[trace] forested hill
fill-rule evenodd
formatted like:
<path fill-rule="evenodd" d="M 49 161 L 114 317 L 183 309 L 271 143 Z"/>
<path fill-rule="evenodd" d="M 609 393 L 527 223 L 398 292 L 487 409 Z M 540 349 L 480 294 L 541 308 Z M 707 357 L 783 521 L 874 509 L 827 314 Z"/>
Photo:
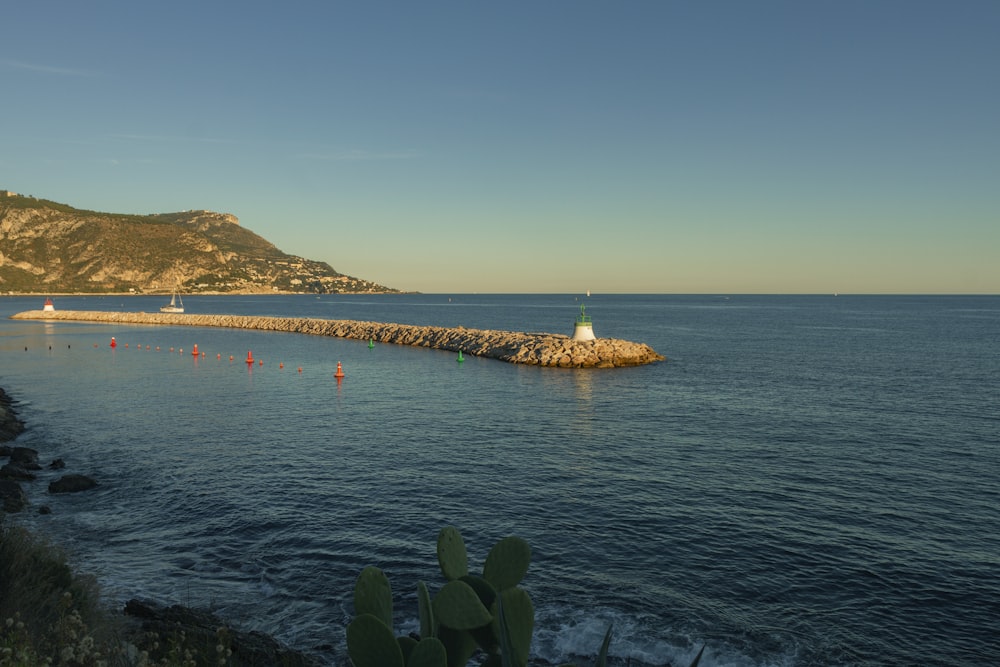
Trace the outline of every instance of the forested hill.
<path fill-rule="evenodd" d="M 366 280 L 341 274 L 326 263 L 286 254 L 262 237 L 241 226 L 234 215 L 201 210 L 145 215 L 116 214 L 82 210 L 60 203 L 0 190 L 0 293 L 144 293 L 169 291 L 240 293 L 372 293 L 397 291 Z"/>

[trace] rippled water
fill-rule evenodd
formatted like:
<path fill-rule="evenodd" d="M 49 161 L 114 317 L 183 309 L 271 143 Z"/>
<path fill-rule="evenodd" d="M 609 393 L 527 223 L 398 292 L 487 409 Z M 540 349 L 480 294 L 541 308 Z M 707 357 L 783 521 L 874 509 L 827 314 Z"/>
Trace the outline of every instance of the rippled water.
<path fill-rule="evenodd" d="M 368 563 L 384 568 L 395 586 L 398 631 L 415 626 L 417 580 L 440 586 L 434 547 L 437 530 L 450 523 L 463 531 L 475 567 L 498 538 L 517 533 L 533 545 L 532 567 L 524 584 L 538 608 L 534 653 L 549 660 L 591 661 L 609 624 L 616 628 L 611 655 L 634 664 L 686 664 L 707 643 L 703 665 L 990 664 L 1000 662 L 1000 352 L 1000 299 L 993 297 L 749 297 L 596 295 L 586 301 L 597 335 L 647 342 L 670 361 L 632 369 L 568 370 L 530 368 L 437 351 L 289 334 L 192 328 L 0 321 L 0 383 L 16 400 L 29 429 L 18 441 L 101 481 L 95 493 L 47 497 L 43 479 L 29 490 L 35 504 L 50 504 L 54 514 L 21 518 L 66 545 L 82 568 L 98 575 L 112 602 L 138 596 L 215 608 L 222 617 L 341 663 L 354 577 Z M 369 297 L 186 297 L 189 312 L 277 315 L 569 333 L 583 297 L 559 295 L 401 295 Z M 59 308 L 156 310 L 157 298 L 56 298 Z M 38 307 L 38 299 L 2 298 L 0 316 Z M 339 385 L 332 376 L 339 360 L 348 375 Z M 243 363 L 249 349 L 263 365 Z"/>

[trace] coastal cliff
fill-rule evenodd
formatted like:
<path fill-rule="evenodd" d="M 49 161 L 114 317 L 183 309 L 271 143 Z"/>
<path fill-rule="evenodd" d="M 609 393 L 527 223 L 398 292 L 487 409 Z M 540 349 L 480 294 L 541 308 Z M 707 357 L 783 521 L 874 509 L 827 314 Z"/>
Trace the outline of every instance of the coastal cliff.
<path fill-rule="evenodd" d="M 342 274 L 326 263 L 284 253 L 267 240 L 242 226 L 235 215 L 202 210 L 142 215 L 97 212 L 78 209 L 60 203 L 0 190 L 0 291 L 11 293 L 167 293 L 175 289 L 188 293 L 381 293 L 397 291 L 366 280 Z"/>
<path fill-rule="evenodd" d="M 207 315 L 86 311 L 52 311 L 32 310 L 13 315 L 11 319 L 32 320 L 70 320 L 99 322 L 113 324 L 140 324 L 237 328 L 298 333 L 424 347 L 495 359 L 517 364 L 565 368 L 609 368 L 643 365 L 666 359 L 646 344 L 607 338 L 578 342 L 565 335 L 411 325 L 358 321 L 224 315 Z"/>

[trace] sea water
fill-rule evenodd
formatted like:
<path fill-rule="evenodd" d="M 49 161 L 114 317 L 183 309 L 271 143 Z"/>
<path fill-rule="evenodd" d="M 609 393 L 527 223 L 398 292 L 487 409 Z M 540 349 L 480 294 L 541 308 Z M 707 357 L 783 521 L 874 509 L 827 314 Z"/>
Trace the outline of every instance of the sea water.
<path fill-rule="evenodd" d="M 343 664 L 354 580 L 365 565 L 382 567 L 394 585 L 397 635 L 416 629 L 416 583 L 441 587 L 434 542 L 442 526 L 460 529 L 477 570 L 494 542 L 514 533 L 532 545 L 532 564 L 523 583 L 536 607 L 535 658 L 591 664 L 609 625 L 615 629 L 609 653 L 619 665 L 686 665 L 704 644 L 703 666 L 853 664 L 988 665 L 1000 662 L 1000 305 L 998 297 L 559 295 L 186 296 L 187 312 L 323 318 L 569 334 L 583 304 L 597 335 L 647 343 L 669 360 L 628 369 L 541 369 L 433 350 L 293 334 L 220 329 L 7 320 L 8 314 L 41 307 L 42 298 L 0 297 L 0 383 L 14 398 L 28 429 L 16 441 L 101 482 L 85 494 L 48 495 L 45 484 L 63 472 L 46 472 L 27 488 L 33 506 L 16 518 L 65 546 L 78 569 L 97 575 L 110 605 L 136 597 L 207 608 L 238 627 L 265 631 L 332 664 Z M 156 311 L 162 297 L 55 297 L 58 309 Z M 339 361 L 346 377 L 333 378 Z"/>

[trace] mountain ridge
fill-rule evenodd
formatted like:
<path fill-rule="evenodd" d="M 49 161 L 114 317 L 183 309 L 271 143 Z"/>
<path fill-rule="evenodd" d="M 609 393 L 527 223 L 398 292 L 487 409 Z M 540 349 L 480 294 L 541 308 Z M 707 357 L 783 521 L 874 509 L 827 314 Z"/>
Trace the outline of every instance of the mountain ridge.
<path fill-rule="evenodd" d="M 262 237 L 240 225 L 236 215 L 199 210 L 144 215 L 108 213 L 78 209 L 66 204 L 0 190 L 0 293 L 16 294 L 99 293 L 164 293 L 174 291 L 194 293 L 399 293 L 394 289 L 335 271 L 329 264 L 286 253 Z"/>

